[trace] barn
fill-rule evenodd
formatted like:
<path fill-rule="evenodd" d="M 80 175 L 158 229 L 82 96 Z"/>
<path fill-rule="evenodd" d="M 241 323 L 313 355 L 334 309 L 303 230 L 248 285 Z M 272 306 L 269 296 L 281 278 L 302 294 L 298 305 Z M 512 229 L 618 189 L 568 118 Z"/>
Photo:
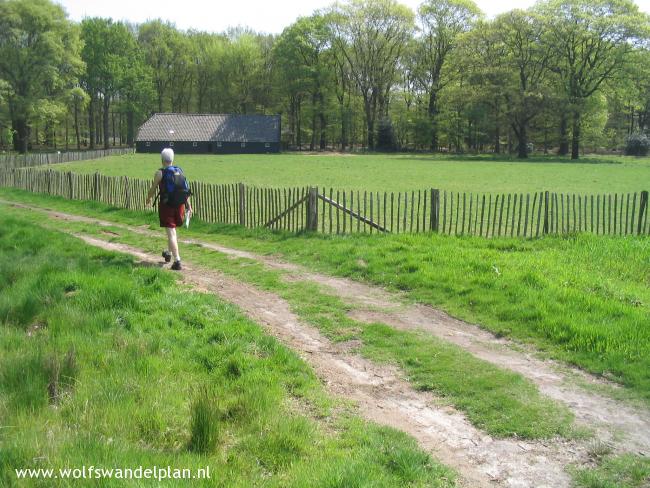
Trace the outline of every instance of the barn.
<path fill-rule="evenodd" d="M 176 152 L 184 154 L 199 153 L 233 154 L 238 153 L 276 153 L 280 151 L 281 119 L 279 115 L 196 114 L 157 113 L 152 116 L 139 128 L 136 140 L 136 151 L 142 153 L 156 153 L 167 147 L 172 147 Z"/>

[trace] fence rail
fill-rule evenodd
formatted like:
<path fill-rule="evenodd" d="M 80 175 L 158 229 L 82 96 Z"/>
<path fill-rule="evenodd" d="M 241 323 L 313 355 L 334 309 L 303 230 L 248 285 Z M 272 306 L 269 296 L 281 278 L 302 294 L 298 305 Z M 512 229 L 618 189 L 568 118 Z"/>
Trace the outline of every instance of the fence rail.
<path fill-rule="evenodd" d="M 39 166 L 60 163 L 96 159 L 109 156 L 131 154 L 135 152 L 135 148 L 114 148 L 105 150 L 96 150 L 48 153 L 13 154 L 9 155 L 0 155 L 0 167 L 9 168 L 19 168 Z"/>
<path fill-rule="evenodd" d="M 648 191 L 591 195 L 547 192 L 498 194 L 450 192 L 434 189 L 400 192 L 347 191 L 312 187 L 278 188 L 260 188 L 237 184 L 219 185 L 195 182 L 192 186 L 195 216 L 208 223 L 236 224 L 251 228 L 264 227 L 295 232 L 309 230 L 329 234 L 372 233 L 410 233 L 433 232 L 452 235 L 471 235 L 487 237 L 537 237 L 542 235 L 586 232 L 602 235 L 646 235 L 650 233 L 648 222 Z M 151 182 L 127 177 L 111 177 L 98 174 L 80 174 L 33 168 L 21 168 L 0 172 L 0 186 L 11 187 L 73 199 L 97 201 L 121 208 L 152 212 L 153 208 L 145 206 L 145 198 Z"/>

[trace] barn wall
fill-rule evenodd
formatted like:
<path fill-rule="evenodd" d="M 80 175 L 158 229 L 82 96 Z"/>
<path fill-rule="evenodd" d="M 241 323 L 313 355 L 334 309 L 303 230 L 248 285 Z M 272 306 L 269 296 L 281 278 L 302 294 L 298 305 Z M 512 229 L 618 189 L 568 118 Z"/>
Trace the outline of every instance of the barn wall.
<path fill-rule="evenodd" d="M 270 143 L 270 147 L 265 147 L 265 143 L 246 143 L 245 147 L 241 147 L 241 143 L 229 142 L 223 142 L 219 148 L 216 142 L 197 142 L 197 146 L 194 146 L 192 142 L 176 141 L 170 146 L 170 142 L 151 141 L 148 147 L 145 141 L 136 141 L 136 151 L 139 153 L 159 153 L 166 147 L 172 147 L 175 153 L 182 154 L 252 154 L 275 153 L 280 152 L 280 143 Z"/>
<path fill-rule="evenodd" d="M 145 141 L 138 141 L 136 144 L 136 151 L 140 153 L 160 153 L 164 148 L 171 147 L 175 153 L 184 154 L 203 154 L 211 152 L 210 144 L 206 142 L 197 142 L 197 146 L 195 147 L 192 142 L 178 141 L 173 142 L 172 146 L 169 142 L 151 141 L 149 146 L 147 147 Z"/>
<path fill-rule="evenodd" d="M 245 143 L 245 147 L 242 147 L 242 143 L 236 142 L 222 142 L 219 148 L 216 143 L 213 143 L 213 152 L 216 154 L 252 154 L 275 153 L 280 152 L 280 143 L 270 143 L 270 147 L 265 147 L 265 143 Z"/>

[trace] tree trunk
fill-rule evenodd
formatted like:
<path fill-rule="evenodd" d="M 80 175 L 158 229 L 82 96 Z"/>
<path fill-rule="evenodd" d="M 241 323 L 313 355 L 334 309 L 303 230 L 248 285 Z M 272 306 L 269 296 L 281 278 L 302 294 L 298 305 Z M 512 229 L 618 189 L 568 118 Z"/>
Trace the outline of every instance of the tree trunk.
<path fill-rule="evenodd" d="M 295 132 L 296 126 L 295 122 L 296 120 L 295 111 L 296 113 L 295 104 L 295 98 L 292 94 L 289 98 L 289 125 L 291 136 L 290 145 L 296 146 L 296 134 Z"/>
<path fill-rule="evenodd" d="M 109 111 L 110 101 L 110 97 L 105 94 L 103 104 L 103 135 L 104 149 L 109 149 L 109 119 L 110 115 Z"/>
<path fill-rule="evenodd" d="M 80 138 L 79 123 L 79 109 L 78 102 L 79 101 L 75 100 L 74 109 L 74 125 L 75 131 L 76 145 L 78 150 L 82 149 L 81 148 Z"/>
<path fill-rule="evenodd" d="M 95 126 L 94 122 L 95 118 L 94 108 L 95 102 L 94 97 L 91 96 L 88 107 L 88 119 L 89 141 L 89 149 L 93 150 L 95 147 Z"/>
<path fill-rule="evenodd" d="M 374 121 L 371 116 L 367 121 L 367 141 L 368 149 L 372 151 L 373 150 L 375 149 L 374 125 Z"/>
<path fill-rule="evenodd" d="M 321 151 L 325 150 L 326 148 L 326 126 L 325 117 L 323 113 L 321 112 L 319 116 L 320 128 L 320 142 L 319 146 Z"/>
<path fill-rule="evenodd" d="M 320 150 L 322 151 L 326 149 L 326 121 L 323 104 L 324 104 L 322 92 L 319 96 L 319 117 L 320 139 Z"/>
<path fill-rule="evenodd" d="M 14 132 L 13 141 L 14 150 L 23 154 L 27 152 L 28 148 L 28 144 L 30 129 L 28 125 L 26 119 L 18 119 L 12 120 L 12 128 Z"/>
<path fill-rule="evenodd" d="M 103 119 L 102 115 L 103 107 L 103 103 L 98 103 L 96 118 L 95 125 L 96 123 L 96 145 L 99 146 L 103 144 Z"/>
<path fill-rule="evenodd" d="M 316 142 L 317 130 L 317 95 L 315 92 L 312 96 L 312 134 L 310 144 L 310 151 L 314 151 Z"/>
<path fill-rule="evenodd" d="M 375 150 L 375 120 L 377 109 L 377 93 L 375 89 L 373 89 L 372 94 L 369 98 L 367 94 L 364 94 L 364 106 L 366 118 L 366 124 L 367 132 L 366 136 L 367 140 L 367 146 L 370 151 Z"/>
<path fill-rule="evenodd" d="M 302 150 L 301 127 L 301 101 L 299 98 L 297 101 L 296 107 L 296 111 L 297 119 L 296 124 L 297 128 L 296 133 L 296 143 L 298 147 L 298 150 L 301 151 Z"/>
<path fill-rule="evenodd" d="M 341 102 L 340 105 L 341 127 L 341 131 L 340 135 L 341 141 L 340 140 L 341 147 L 341 151 L 345 151 L 347 147 L 347 112 L 345 106 L 343 102 Z"/>
<path fill-rule="evenodd" d="M 558 153 L 558 155 L 562 156 L 566 156 L 569 152 L 568 131 L 568 117 L 565 111 L 562 111 L 560 121 L 560 143 Z"/>
<path fill-rule="evenodd" d="M 45 145 L 49 148 L 56 148 L 56 144 L 55 139 L 53 136 L 53 124 L 50 122 L 46 122 L 44 131 L 45 133 Z"/>
<path fill-rule="evenodd" d="M 573 128 L 571 154 L 571 159 L 575 160 L 579 159 L 580 142 L 581 134 L 581 115 L 577 109 L 573 114 Z"/>
<path fill-rule="evenodd" d="M 501 154 L 501 146 L 500 141 L 501 131 L 499 113 L 500 108 L 499 103 L 497 98 L 495 105 L 495 131 L 494 150 L 495 154 Z"/>
<path fill-rule="evenodd" d="M 513 127 L 517 136 L 518 142 L 518 153 L 517 158 L 524 159 L 528 158 L 528 151 L 527 144 L 528 146 L 527 132 L 527 128 L 525 123 L 520 123 L 517 127 Z"/>
<path fill-rule="evenodd" d="M 437 90 L 432 90 L 429 95 L 428 113 L 431 126 L 431 146 L 430 148 L 432 152 L 437 152 L 439 146 L 438 137 L 437 116 L 438 112 L 437 105 Z"/>
<path fill-rule="evenodd" d="M 127 143 L 130 147 L 131 146 L 133 145 L 134 137 L 134 114 L 133 110 L 129 110 L 127 113 Z"/>

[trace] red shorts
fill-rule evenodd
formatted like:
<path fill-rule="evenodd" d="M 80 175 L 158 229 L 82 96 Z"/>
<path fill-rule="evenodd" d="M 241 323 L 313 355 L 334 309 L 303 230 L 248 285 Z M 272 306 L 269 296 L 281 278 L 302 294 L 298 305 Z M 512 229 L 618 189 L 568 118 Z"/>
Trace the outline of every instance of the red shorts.
<path fill-rule="evenodd" d="M 181 206 L 177 208 L 168 206 L 168 205 L 159 202 L 158 213 L 159 213 L 160 227 L 164 227 L 171 228 L 181 227 L 183 224 L 185 213 L 185 205 L 181 205 Z"/>

